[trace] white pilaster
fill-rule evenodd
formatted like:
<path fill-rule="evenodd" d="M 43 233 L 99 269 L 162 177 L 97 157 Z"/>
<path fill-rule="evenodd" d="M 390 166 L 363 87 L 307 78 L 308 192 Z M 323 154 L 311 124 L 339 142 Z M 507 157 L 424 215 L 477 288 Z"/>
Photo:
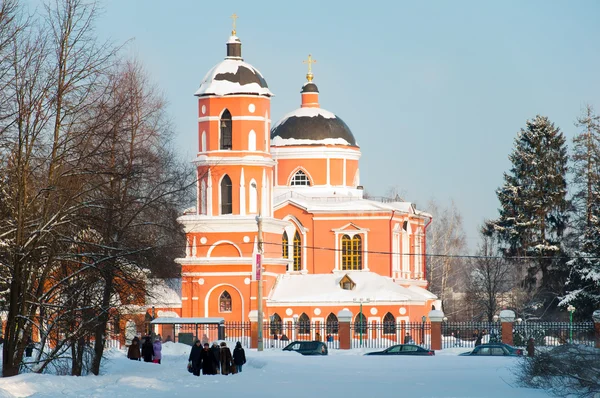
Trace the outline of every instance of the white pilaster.
<path fill-rule="evenodd" d="M 207 175 L 208 186 L 207 187 L 207 215 L 212 217 L 213 213 L 213 207 L 212 202 L 213 204 L 212 183 L 211 171 L 209 168 Z"/>
<path fill-rule="evenodd" d="M 240 176 L 240 189 L 239 210 L 239 214 L 243 216 L 244 215 L 246 215 L 246 195 L 245 184 L 244 169 L 242 166 Z"/>

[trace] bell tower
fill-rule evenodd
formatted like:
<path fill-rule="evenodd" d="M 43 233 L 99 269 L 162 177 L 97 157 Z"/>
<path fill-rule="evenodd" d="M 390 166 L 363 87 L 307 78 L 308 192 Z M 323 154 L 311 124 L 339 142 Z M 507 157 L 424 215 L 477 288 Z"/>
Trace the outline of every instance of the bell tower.
<path fill-rule="evenodd" d="M 285 273 L 287 261 L 281 255 L 281 237 L 287 222 L 273 219 L 272 196 L 274 162 L 270 152 L 270 99 L 273 95 L 261 73 L 242 59 L 242 44 L 236 33 L 234 13 L 234 27 L 226 45 L 226 58 L 207 73 L 194 95 L 198 98 L 198 154 L 194 162 L 197 169 L 197 200 L 195 209 L 191 209 L 180 218 L 187 235 L 186 257 L 178 260 L 182 265 L 182 297 L 182 316 L 205 317 L 222 317 L 231 321 L 246 320 L 250 311 L 257 309 L 256 255 L 258 248 L 258 215 L 262 222 L 264 256 L 262 260 L 263 286 L 266 297 L 278 274 Z"/>

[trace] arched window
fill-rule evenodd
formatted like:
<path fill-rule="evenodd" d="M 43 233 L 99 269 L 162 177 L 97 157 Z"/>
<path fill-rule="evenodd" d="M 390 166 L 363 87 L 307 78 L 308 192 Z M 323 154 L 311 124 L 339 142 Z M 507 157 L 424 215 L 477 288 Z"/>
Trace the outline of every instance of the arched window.
<path fill-rule="evenodd" d="M 355 318 L 355 322 L 354 327 L 355 333 L 360 333 L 365 334 L 367 330 L 367 321 L 365 316 L 361 313 L 359 313 Z"/>
<path fill-rule="evenodd" d="M 326 333 L 329 334 L 337 334 L 339 329 L 339 324 L 337 316 L 332 313 L 330 313 L 327 318 L 326 321 Z"/>
<path fill-rule="evenodd" d="M 294 235 L 293 248 L 293 270 L 296 271 L 300 271 L 302 268 L 302 248 L 300 235 L 297 230 Z"/>
<path fill-rule="evenodd" d="M 292 178 L 291 183 L 292 186 L 310 186 L 310 180 L 303 170 L 298 170 L 294 175 Z"/>
<path fill-rule="evenodd" d="M 270 332 L 272 336 L 282 334 L 282 320 L 280 316 L 276 313 L 271 316 L 270 320 L 271 320 L 270 328 Z"/>
<path fill-rule="evenodd" d="M 299 318 L 298 321 L 298 333 L 301 334 L 310 334 L 311 329 L 310 318 L 304 313 L 302 313 Z"/>
<path fill-rule="evenodd" d="M 224 291 L 221 295 L 219 299 L 219 312 L 231 312 L 232 310 L 232 303 L 230 294 L 226 291 Z"/>
<path fill-rule="evenodd" d="M 219 124 L 220 130 L 220 150 L 232 150 L 232 120 L 231 113 L 226 109 L 223 113 L 220 120 Z"/>
<path fill-rule="evenodd" d="M 284 231 L 282 238 L 282 257 L 285 258 L 289 258 L 289 249 L 288 244 L 289 244 L 287 232 Z"/>
<path fill-rule="evenodd" d="M 384 316 L 383 321 L 383 333 L 386 334 L 396 334 L 396 321 L 393 315 L 389 312 Z"/>
<path fill-rule="evenodd" d="M 221 191 L 221 214 L 232 214 L 232 183 L 230 177 L 226 174 L 221 181 L 220 187 Z"/>
<path fill-rule="evenodd" d="M 351 237 L 347 235 L 343 235 L 341 240 L 342 246 L 342 270 L 362 270 L 362 240 L 360 235 L 354 235 L 351 239 Z"/>

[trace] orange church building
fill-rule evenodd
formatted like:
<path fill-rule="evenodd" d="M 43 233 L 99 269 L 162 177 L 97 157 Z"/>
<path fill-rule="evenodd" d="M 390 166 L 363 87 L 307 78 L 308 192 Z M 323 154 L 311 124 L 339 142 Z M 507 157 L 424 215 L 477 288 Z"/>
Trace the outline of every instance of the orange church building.
<path fill-rule="evenodd" d="M 272 125 L 270 105 L 273 95 L 260 72 L 242 59 L 241 42 L 234 32 L 227 42 L 227 57 L 206 74 L 195 94 L 198 99 L 198 154 L 194 161 L 197 168 L 197 204 L 179 217 L 187 235 L 186 256 L 176 260 L 182 267 L 180 302 L 162 306 L 157 302 L 157 317 L 216 317 L 231 321 L 248 321 L 258 308 L 258 283 L 263 283 L 264 320 L 318 322 L 337 320 L 336 314 L 345 308 L 358 317 L 361 304 L 365 322 L 418 322 L 434 307 L 441 306 L 436 296 L 427 290 L 425 259 L 426 230 L 433 217 L 408 202 L 368 200 L 364 198 L 360 178 L 360 147 L 350 128 L 336 115 L 320 107 L 319 90 L 313 80 L 309 55 L 307 81 L 301 88 L 300 106 Z M 257 218 L 261 221 L 262 232 L 259 237 Z M 259 242 L 262 237 L 262 257 Z"/>

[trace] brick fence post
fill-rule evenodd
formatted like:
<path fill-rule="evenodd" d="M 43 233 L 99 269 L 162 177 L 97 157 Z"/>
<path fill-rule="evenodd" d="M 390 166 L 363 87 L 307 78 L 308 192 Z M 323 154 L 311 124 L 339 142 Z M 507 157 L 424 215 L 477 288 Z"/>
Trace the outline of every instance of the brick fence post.
<path fill-rule="evenodd" d="M 595 312 L 594 310 L 592 317 L 594 322 L 595 334 L 595 346 L 596 348 L 600 348 L 600 310 L 596 310 Z"/>
<path fill-rule="evenodd" d="M 250 321 L 251 326 L 250 329 L 250 348 L 258 348 L 258 313 L 256 310 L 252 310 L 251 312 L 250 310 L 248 317 Z"/>
<path fill-rule="evenodd" d="M 431 310 L 428 315 L 429 319 L 431 323 L 431 350 L 442 350 L 442 328 L 441 326 L 443 321 L 444 315 L 443 311 L 439 310 Z"/>
<path fill-rule="evenodd" d="M 501 323 L 501 330 L 502 342 L 509 345 L 513 345 L 513 328 L 515 319 L 515 315 L 514 311 L 510 310 L 502 310 L 499 315 Z"/>
<path fill-rule="evenodd" d="M 339 349 L 351 349 L 351 336 L 350 323 L 353 317 L 352 313 L 348 310 L 342 310 L 337 313 L 339 329 L 338 329 Z"/>

